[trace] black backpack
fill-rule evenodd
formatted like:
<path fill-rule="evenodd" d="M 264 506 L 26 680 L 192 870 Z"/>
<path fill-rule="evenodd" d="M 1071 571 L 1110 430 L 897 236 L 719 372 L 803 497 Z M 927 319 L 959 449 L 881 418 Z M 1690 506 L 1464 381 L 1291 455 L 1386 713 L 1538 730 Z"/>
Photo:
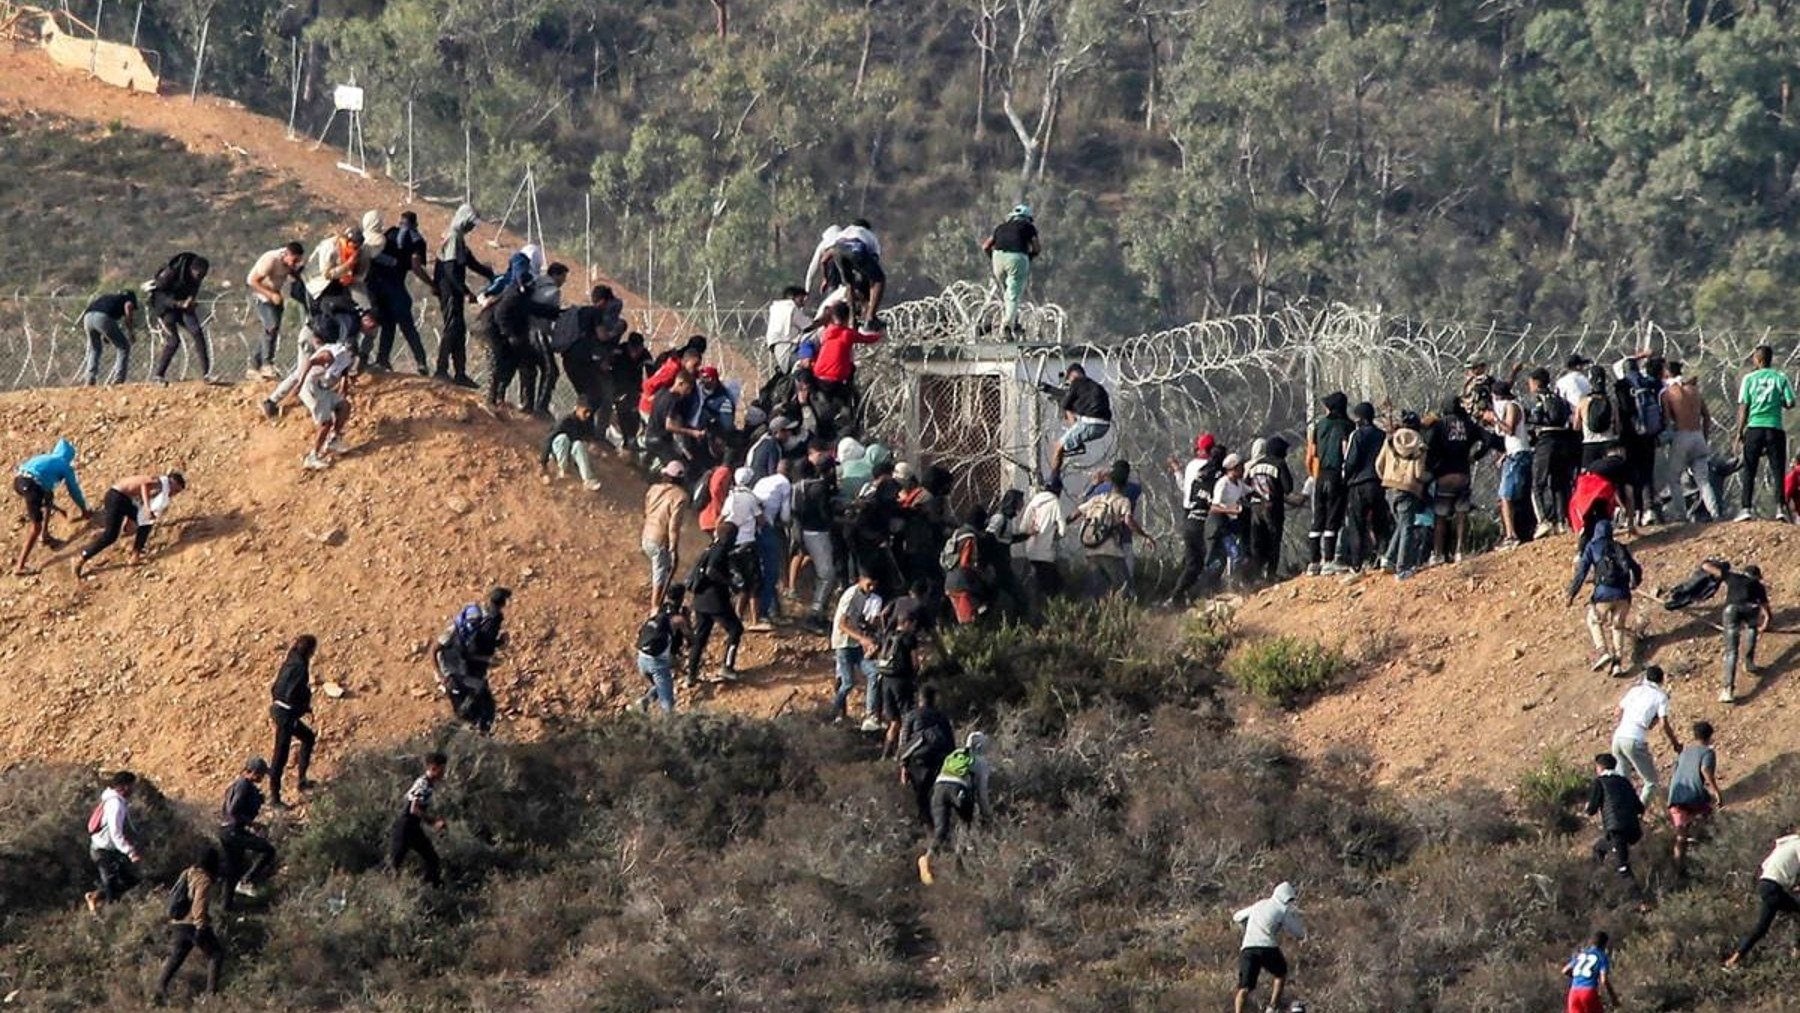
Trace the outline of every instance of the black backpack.
<path fill-rule="evenodd" d="M 1568 402 L 1558 393 L 1547 390 L 1537 398 L 1533 413 L 1533 423 L 1539 428 L 1561 429 L 1569 426 L 1571 411 Z"/>
<path fill-rule="evenodd" d="M 640 625 L 637 642 L 637 648 L 640 653 L 653 657 L 660 657 L 668 652 L 673 642 L 673 629 L 669 614 L 665 611 L 660 611 Z"/>
<path fill-rule="evenodd" d="M 170 921 L 179 921 L 188 918 L 191 913 L 193 900 L 189 886 L 187 873 L 184 871 L 177 879 L 168 892 L 166 902 L 166 912 Z"/>
<path fill-rule="evenodd" d="M 1595 585 L 1630 590 L 1634 585 L 1630 567 L 1625 549 L 1616 542 L 1609 541 L 1595 567 Z"/>
<path fill-rule="evenodd" d="M 1609 433 L 1613 430 L 1614 418 L 1613 407 L 1609 398 L 1596 394 L 1588 399 L 1586 414 L 1586 427 L 1594 433 Z"/>

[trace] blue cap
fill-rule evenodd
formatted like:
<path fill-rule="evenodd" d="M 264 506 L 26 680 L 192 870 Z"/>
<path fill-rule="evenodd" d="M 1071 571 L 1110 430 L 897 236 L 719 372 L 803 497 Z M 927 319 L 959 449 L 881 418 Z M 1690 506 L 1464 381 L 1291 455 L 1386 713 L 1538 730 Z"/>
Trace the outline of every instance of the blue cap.
<path fill-rule="evenodd" d="M 817 357 L 818 347 L 816 343 L 811 341 L 804 341 L 799 344 L 796 351 L 796 359 L 814 359 Z"/>

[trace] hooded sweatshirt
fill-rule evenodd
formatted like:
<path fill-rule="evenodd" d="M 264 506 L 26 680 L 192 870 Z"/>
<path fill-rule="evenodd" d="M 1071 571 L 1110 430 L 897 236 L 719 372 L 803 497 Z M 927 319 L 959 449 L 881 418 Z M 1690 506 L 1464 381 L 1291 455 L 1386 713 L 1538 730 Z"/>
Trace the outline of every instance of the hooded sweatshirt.
<path fill-rule="evenodd" d="M 1475 441 L 1475 427 L 1473 421 L 1464 413 L 1460 400 L 1448 397 L 1444 402 L 1439 420 L 1431 429 L 1427 444 L 1427 467 L 1433 476 L 1468 475 L 1471 467 L 1471 446 Z"/>
<path fill-rule="evenodd" d="M 1643 574 L 1639 565 L 1625 546 L 1613 541 L 1613 528 L 1611 520 L 1599 520 L 1594 525 L 1591 538 L 1578 557 L 1576 570 L 1568 594 L 1573 597 L 1586 580 L 1591 569 L 1594 573 L 1594 588 L 1591 600 L 1596 603 L 1630 600 L 1632 587 L 1641 580 Z M 1621 565 L 1613 568 L 1613 574 L 1603 582 L 1601 561 L 1610 555 Z"/>
<path fill-rule="evenodd" d="M 1297 940 L 1305 939 L 1305 931 L 1295 909 L 1296 890 L 1289 882 L 1282 882 L 1275 889 L 1271 897 L 1236 912 L 1233 917 L 1234 922 L 1244 925 L 1243 949 L 1260 948 L 1275 948 L 1279 946 L 1280 937 L 1284 932 Z"/>
<path fill-rule="evenodd" d="M 1379 480 L 1377 465 L 1379 455 L 1384 446 L 1387 434 L 1371 422 L 1358 419 L 1350 436 L 1345 454 L 1344 475 L 1347 485 L 1354 485 L 1374 483 Z M 1362 404 L 1359 409 L 1367 406 Z"/>
<path fill-rule="evenodd" d="M 1317 460 L 1320 475 L 1341 475 L 1344 462 L 1344 445 L 1351 432 L 1352 425 L 1347 415 L 1347 398 L 1343 393 L 1335 392 L 1327 395 L 1322 402 L 1326 408 L 1326 414 L 1313 423 L 1313 445 Z"/>
<path fill-rule="evenodd" d="M 18 474 L 30 478 L 48 494 L 53 494 L 59 484 L 66 484 L 71 498 L 80 510 L 87 511 L 89 507 L 73 467 L 77 449 L 70 441 L 64 438 L 59 440 L 51 452 L 31 457 L 19 468 Z"/>
<path fill-rule="evenodd" d="M 847 503 L 857 498 L 872 476 L 873 464 L 864 445 L 852 437 L 842 437 L 837 447 L 839 494 L 840 501 Z"/>
<path fill-rule="evenodd" d="M 475 258 L 469 249 L 466 237 L 477 226 L 478 216 L 471 204 L 463 203 L 454 213 L 439 250 L 439 284 L 458 298 L 466 298 L 468 292 L 466 276 L 471 269 L 483 277 L 492 278 L 492 270 Z"/>
<path fill-rule="evenodd" d="M 1252 507 L 1265 509 L 1269 516 L 1278 519 L 1285 516 L 1286 498 L 1293 490 L 1293 479 L 1286 458 L 1289 448 L 1285 438 L 1277 436 L 1254 442 L 1250 461 L 1246 468 L 1245 479 L 1250 489 Z"/>
<path fill-rule="evenodd" d="M 1395 430 L 1382 448 L 1376 460 L 1376 470 L 1385 489 L 1404 493 L 1417 499 L 1423 497 L 1427 476 L 1425 468 L 1425 441 L 1417 430 L 1403 427 Z"/>

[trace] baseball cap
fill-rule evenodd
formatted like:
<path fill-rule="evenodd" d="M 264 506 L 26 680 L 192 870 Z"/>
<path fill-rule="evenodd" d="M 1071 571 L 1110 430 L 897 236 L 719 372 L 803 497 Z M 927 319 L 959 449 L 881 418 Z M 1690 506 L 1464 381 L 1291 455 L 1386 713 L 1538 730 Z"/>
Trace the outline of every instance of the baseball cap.
<path fill-rule="evenodd" d="M 673 460 L 666 463 L 662 469 L 662 473 L 665 477 L 672 478 L 682 478 L 685 474 L 685 467 L 683 462 L 679 460 Z"/>
<path fill-rule="evenodd" d="M 1228 471 L 1242 464 L 1240 456 L 1235 453 L 1229 453 L 1224 458 L 1222 464 L 1223 469 Z"/>
<path fill-rule="evenodd" d="M 1592 364 L 1592 360 L 1578 353 L 1570 355 L 1565 361 L 1565 368 L 1576 369 L 1584 367 Z"/>
<path fill-rule="evenodd" d="M 1205 454 L 1211 451 L 1216 444 L 1216 439 L 1214 435 L 1210 433 L 1203 433 L 1196 437 L 1195 446 L 1196 453 Z"/>
<path fill-rule="evenodd" d="M 783 432 L 790 431 L 798 427 L 794 421 L 783 416 L 776 416 L 768 421 L 768 428 L 773 432 Z"/>
<path fill-rule="evenodd" d="M 748 467 L 739 467 L 734 474 L 734 480 L 736 484 L 743 485 L 751 485 L 756 479 L 756 474 L 754 470 Z"/>
<path fill-rule="evenodd" d="M 720 373 L 717 367 L 712 365 L 704 365 L 698 370 L 699 377 L 703 379 L 716 380 L 720 377 Z"/>

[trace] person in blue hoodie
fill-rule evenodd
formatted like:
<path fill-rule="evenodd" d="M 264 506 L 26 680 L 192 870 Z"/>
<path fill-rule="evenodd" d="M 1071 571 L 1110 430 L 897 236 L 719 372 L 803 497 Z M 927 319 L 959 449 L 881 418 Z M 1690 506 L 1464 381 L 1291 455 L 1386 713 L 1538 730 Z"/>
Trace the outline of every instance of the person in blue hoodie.
<path fill-rule="evenodd" d="M 83 522 L 93 516 L 73 467 L 77 449 L 68 439 L 60 439 L 52 451 L 32 457 L 19 467 L 12 487 L 24 502 L 30 527 L 26 542 L 14 571 L 15 575 L 25 575 L 28 558 L 40 539 L 52 550 L 62 548 L 63 541 L 52 536 L 48 530 L 49 514 L 55 510 L 54 495 L 58 486 L 66 484 L 70 496 L 80 511 Z"/>
<path fill-rule="evenodd" d="M 1614 539 L 1612 521 L 1603 519 L 1595 522 L 1591 538 L 1578 557 L 1575 572 L 1567 591 L 1567 604 L 1572 606 L 1580 589 L 1592 574 L 1593 590 L 1587 609 L 1587 624 L 1598 655 L 1592 667 L 1596 672 L 1607 668 L 1614 677 L 1628 674 L 1634 666 L 1635 641 L 1628 627 L 1633 591 L 1642 580 L 1642 569 L 1627 547 Z"/>

